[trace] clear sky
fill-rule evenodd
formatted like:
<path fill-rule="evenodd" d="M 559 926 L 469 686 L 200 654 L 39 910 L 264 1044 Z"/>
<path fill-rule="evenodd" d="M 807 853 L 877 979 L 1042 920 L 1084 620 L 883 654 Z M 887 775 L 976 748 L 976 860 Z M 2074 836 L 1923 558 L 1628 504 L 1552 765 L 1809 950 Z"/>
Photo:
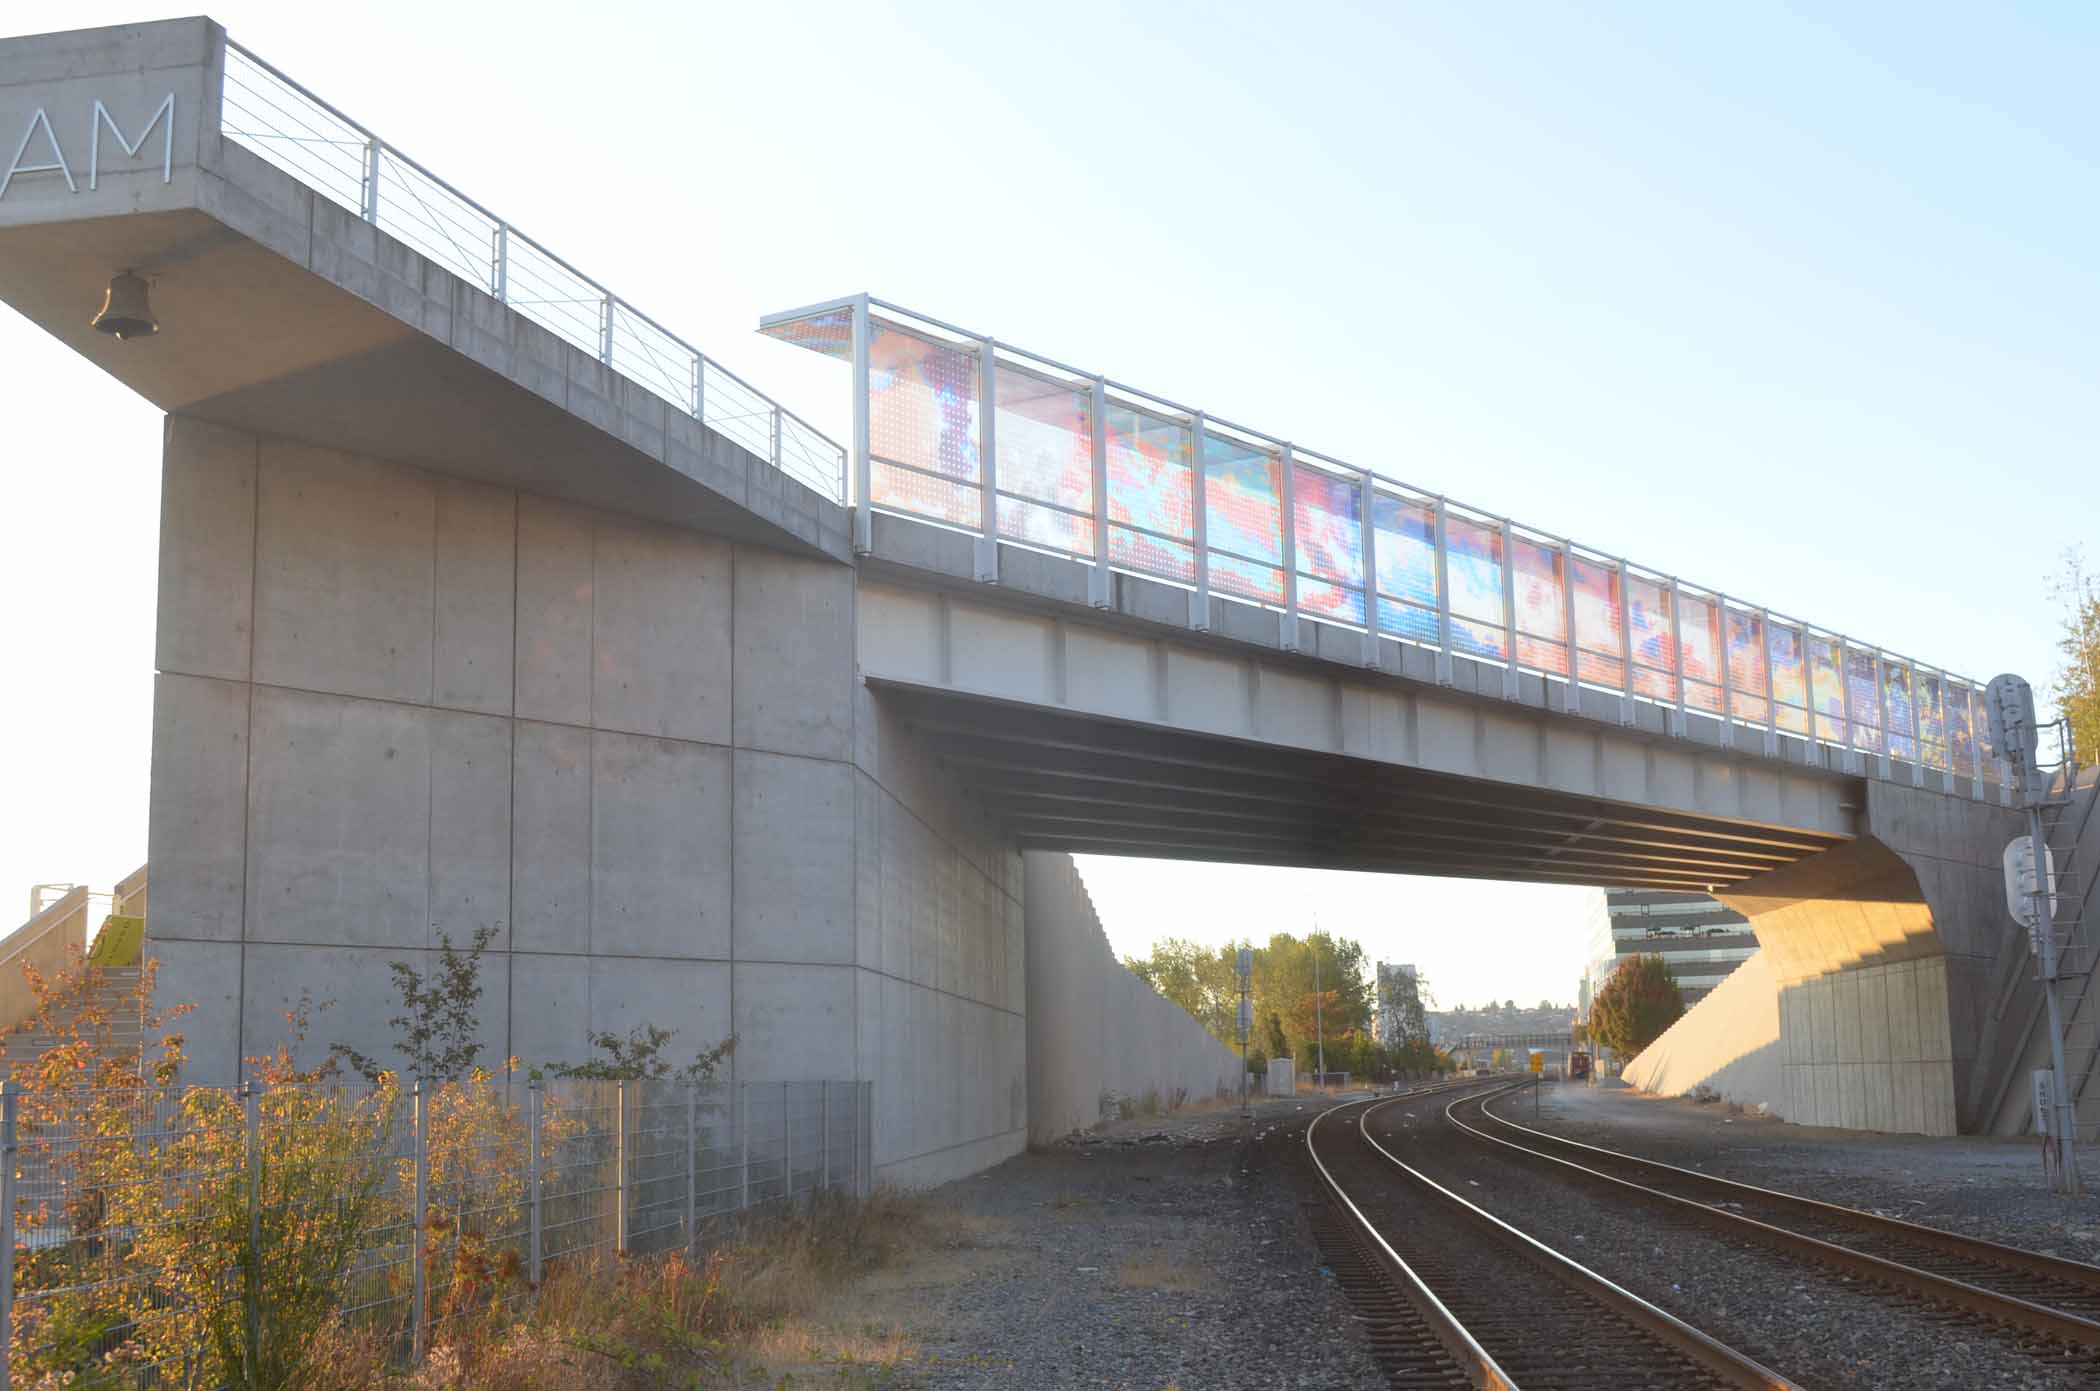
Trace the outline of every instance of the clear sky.
<path fill-rule="evenodd" d="M 2051 669 L 2044 578 L 2063 549 L 2096 535 L 2100 228 L 2100 8 L 2084 5 L 1060 4 L 365 3 L 356 9 L 231 0 L 213 10 L 243 41 L 820 424 L 844 433 L 844 371 L 751 332 L 761 313 L 864 289 L 1969 676 Z M 149 409 L 0 310 L 0 594 L 8 780 L 0 890 L 58 877 L 106 884 L 144 858 L 158 422 Z M 1580 952 L 1577 909 L 1513 892 L 1352 879 L 1317 892 L 1377 905 L 1357 926 L 1378 956 L 1424 961 L 1446 1000 L 1569 995 Z M 1100 894 L 1120 946 L 1185 920 L 1190 883 L 1297 884 L 1247 871 L 1132 872 Z M 149 0 L 7 0 L 0 33 L 152 18 Z M 1425 942 L 1457 914 L 1478 946 L 1438 965 Z"/>

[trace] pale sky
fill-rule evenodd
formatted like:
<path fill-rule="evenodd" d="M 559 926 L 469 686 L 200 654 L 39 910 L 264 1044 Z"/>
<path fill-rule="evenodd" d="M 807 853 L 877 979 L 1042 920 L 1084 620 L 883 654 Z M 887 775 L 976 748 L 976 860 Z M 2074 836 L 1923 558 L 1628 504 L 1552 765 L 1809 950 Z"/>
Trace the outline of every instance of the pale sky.
<path fill-rule="evenodd" d="M 808 417 L 843 435 L 844 370 L 752 333 L 759 314 L 862 289 L 1971 677 L 2052 669 L 2044 577 L 2067 546 L 2096 538 L 2100 199 L 2100 10 L 2089 6 L 1541 4 L 1013 6 L 955 4 L 367 3 L 356 10 L 232 0 L 213 9 L 235 36 Z M 0 651 L 10 793 L 0 811 L 0 891 L 17 898 L 39 878 L 111 882 L 144 858 L 158 435 L 153 411 L 0 309 Z M 1334 906 L 1380 957 L 1423 962 L 1445 1000 L 1568 995 L 1581 957 L 1578 905 L 1511 888 L 1128 865 L 1088 872 L 1121 948 L 1188 925 L 1188 905 Z M 149 0 L 5 0 L 0 33 L 156 18 Z"/>

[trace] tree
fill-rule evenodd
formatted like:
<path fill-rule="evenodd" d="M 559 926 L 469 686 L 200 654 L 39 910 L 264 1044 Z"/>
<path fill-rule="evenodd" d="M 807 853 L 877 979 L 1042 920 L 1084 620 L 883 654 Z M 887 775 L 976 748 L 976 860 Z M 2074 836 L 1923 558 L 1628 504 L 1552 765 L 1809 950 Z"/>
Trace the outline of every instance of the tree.
<path fill-rule="evenodd" d="M 1280 1016 L 1272 1011 L 1267 1016 L 1264 1028 L 1264 1049 L 1270 1059 L 1287 1057 L 1291 1056 Z"/>
<path fill-rule="evenodd" d="M 2064 607 L 2058 644 L 2061 661 L 2053 684 L 2060 713 L 2070 721 L 2074 748 L 2086 764 L 2100 762 L 2100 577 L 2086 571 L 2082 551 L 2075 549 L 2065 552 L 2065 570 L 2051 584 L 2051 593 Z"/>
<path fill-rule="evenodd" d="M 404 960 L 388 963 L 404 1013 L 389 1021 L 400 1037 L 395 1049 L 406 1061 L 405 1075 L 435 1084 L 460 1082 L 475 1070 L 481 1049 L 478 1033 L 478 1003 L 483 992 L 479 974 L 482 957 L 494 935 L 493 926 L 478 926 L 465 953 L 456 949 L 447 935 L 441 934 L 438 969 L 428 978 Z M 388 1069 L 379 1061 L 347 1045 L 336 1042 L 329 1051 L 366 1080 L 375 1084 Z"/>
<path fill-rule="evenodd" d="M 1236 1046 L 1238 993 L 1236 949 L 1232 947 L 1212 949 L 1184 939 L 1164 938 L 1155 943 L 1147 958 L 1125 958 L 1123 964 L 1166 998 L 1179 1005 L 1222 1042 Z"/>
<path fill-rule="evenodd" d="M 1596 995 L 1592 1005 L 1589 1030 L 1595 1040 L 1625 1058 L 1631 1058 L 1655 1040 L 1685 1013 L 1682 995 L 1659 955 L 1645 954 L 1629 958 L 1617 968 Z"/>

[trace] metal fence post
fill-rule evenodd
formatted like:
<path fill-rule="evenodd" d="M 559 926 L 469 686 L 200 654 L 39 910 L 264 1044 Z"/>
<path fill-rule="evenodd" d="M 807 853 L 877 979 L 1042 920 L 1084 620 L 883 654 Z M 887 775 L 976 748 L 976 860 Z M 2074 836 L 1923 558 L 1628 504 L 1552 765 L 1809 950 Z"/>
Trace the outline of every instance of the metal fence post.
<path fill-rule="evenodd" d="M 508 303 L 509 243 L 509 227 L 507 223 L 498 223 L 495 233 L 495 250 L 493 276 L 494 297 L 501 303 Z"/>
<path fill-rule="evenodd" d="M 736 1088 L 736 1113 L 740 1152 L 739 1211 L 748 1209 L 750 1205 L 750 1146 L 749 1083 L 737 1083 Z"/>
<path fill-rule="evenodd" d="M 697 1089 L 688 1084 L 686 1096 L 685 1169 L 686 1173 L 685 1220 L 689 1250 L 697 1246 Z"/>
<path fill-rule="evenodd" d="M 615 1083 L 615 1185 L 615 1253 L 624 1256 L 628 1250 L 629 1205 L 628 1120 L 628 1083 L 623 1080 Z"/>
<path fill-rule="evenodd" d="M 830 1081 L 820 1083 L 821 1135 L 822 1170 L 819 1187 L 828 1191 L 831 1185 L 831 1122 Z"/>
<path fill-rule="evenodd" d="M 530 1226 L 529 1241 L 530 1283 L 535 1288 L 542 1283 L 543 1253 L 542 1159 L 543 1088 L 539 1080 L 533 1080 L 528 1087 L 528 1147 Z"/>
<path fill-rule="evenodd" d="M 770 436 L 770 461 L 777 467 L 783 467 L 782 440 L 782 409 L 776 405 L 771 411 Z"/>
<path fill-rule="evenodd" d="M 601 300 L 600 349 L 599 353 L 600 361 L 608 366 L 612 363 L 614 355 L 615 316 L 616 300 L 610 295 L 605 295 Z"/>
<path fill-rule="evenodd" d="M 420 1365 L 428 1350 L 428 1279 L 426 1241 L 429 1170 L 428 1121 L 427 1099 L 422 1078 L 417 1078 L 412 1085 L 413 1151 L 412 1331 L 412 1357 Z"/>
<path fill-rule="evenodd" d="M 243 1282 L 243 1299 L 247 1330 L 247 1355 L 251 1369 L 259 1368 L 261 1355 L 261 1321 L 260 1298 L 262 1286 L 260 1223 L 260 1188 L 261 1170 L 260 1137 L 260 1090 L 252 1081 L 243 1081 L 240 1088 L 245 1121 L 244 1164 L 247 1188 L 248 1250 L 249 1278 Z"/>
<path fill-rule="evenodd" d="M 364 180 L 361 216 L 369 223 L 376 223 L 379 214 L 380 194 L 379 189 L 382 153 L 383 147 L 375 137 L 366 142 Z"/>
<path fill-rule="evenodd" d="M 0 1085 L 0 1337 L 6 1340 L 0 1346 L 0 1391 L 9 1391 L 10 1386 L 14 1302 L 18 1147 L 18 1111 L 21 1088 L 19 1083 L 9 1080 Z"/>

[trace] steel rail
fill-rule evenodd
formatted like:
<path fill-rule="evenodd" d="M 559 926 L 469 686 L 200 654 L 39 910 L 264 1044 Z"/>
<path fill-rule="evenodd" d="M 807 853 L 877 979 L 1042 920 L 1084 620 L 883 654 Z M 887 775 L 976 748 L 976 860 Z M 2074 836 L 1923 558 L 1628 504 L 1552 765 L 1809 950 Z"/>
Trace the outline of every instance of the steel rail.
<path fill-rule="evenodd" d="M 1368 1103 L 1350 1102 L 1321 1112 L 1308 1124 L 1305 1134 L 1306 1153 L 1337 1210 L 1347 1216 L 1359 1245 L 1371 1254 L 1391 1284 L 1407 1301 L 1477 1391 L 1521 1391 L 1510 1377 L 1391 1245 L 1351 1198 L 1320 1156 L 1314 1135 L 1321 1122 L 1343 1110 Z M 1450 1089 L 1450 1085 L 1429 1087 L 1408 1095 L 1427 1094 Z"/>
<path fill-rule="evenodd" d="M 1533 1237 L 1440 1184 L 1398 1158 L 1370 1133 L 1371 1114 L 1406 1097 L 1383 1098 L 1365 1107 L 1357 1119 L 1362 1140 L 1394 1168 L 1502 1244 L 1574 1292 L 1595 1301 L 1727 1385 L 1769 1391 L 1801 1391 L 1795 1383 Z M 1470 1096 L 1448 1104 L 1444 1113 L 1467 1100 Z"/>
<path fill-rule="evenodd" d="M 1483 1097 L 1466 1097 L 1443 1108 L 1447 1122 L 1467 1134 L 1538 1163 L 1552 1165 L 1637 1196 L 1640 1201 L 1661 1206 L 1732 1234 L 1751 1237 L 1764 1245 L 1923 1300 L 2083 1348 L 2100 1349 L 2100 1322 L 1791 1230 L 1749 1216 L 1634 1182 L 1469 1125 L 1455 1114 L 1458 1107 L 1474 1100 L 1485 1111 L 1487 1102 L 1532 1083 L 1521 1082 Z"/>
<path fill-rule="evenodd" d="M 1686 1184 L 1724 1197 L 1752 1198 L 1806 1218 L 1831 1223 L 1975 1263 L 2069 1287 L 2079 1292 L 2080 1301 L 2100 1311 L 2100 1267 L 1980 1238 L 1963 1235 L 1896 1218 L 1731 1179 L 1555 1135 L 1495 1114 L 1484 1100 L 1480 1108 L 1483 1117 L 1533 1138 L 1610 1161 L 1617 1161 L 1668 1174 L 1672 1182 Z"/>

